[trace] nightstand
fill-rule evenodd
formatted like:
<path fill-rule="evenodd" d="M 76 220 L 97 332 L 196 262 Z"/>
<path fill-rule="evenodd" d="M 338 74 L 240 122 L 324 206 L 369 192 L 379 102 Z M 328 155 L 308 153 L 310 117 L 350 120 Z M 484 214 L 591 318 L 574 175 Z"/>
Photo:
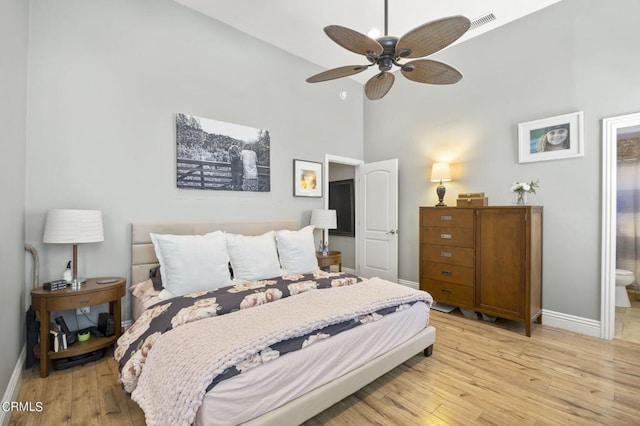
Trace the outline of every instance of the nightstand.
<path fill-rule="evenodd" d="M 37 311 L 40 319 L 40 344 L 34 348 L 35 357 L 40 358 L 40 373 L 43 378 L 49 376 L 49 359 L 65 358 L 88 353 L 109 346 L 114 343 L 122 333 L 121 322 L 121 299 L 125 294 L 126 278 L 112 277 L 116 282 L 98 285 L 97 280 L 104 280 L 109 278 L 97 278 L 89 279 L 81 285 L 79 289 L 66 288 L 62 290 L 52 291 L 45 290 L 41 287 L 36 288 L 31 291 L 33 309 Z M 109 302 L 109 311 L 113 315 L 115 323 L 115 332 L 113 336 L 105 337 L 99 337 L 93 336 L 85 342 L 76 342 L 67 349 L 56 352 L 49 350 L 49 324 L 51 311 L 60 311 L 95 305 Z"/>
<path fill-rule="evenodd" d="M 331 265 L 338 265 L 338 271 L 342 273 L 342 259 L 340 251 L 329 251 L 325 257 L 320 251 L 316 251 L 316 255 L 318 262 L 318 264 L 321 269 L 325 268 L 330 269 Z"/>

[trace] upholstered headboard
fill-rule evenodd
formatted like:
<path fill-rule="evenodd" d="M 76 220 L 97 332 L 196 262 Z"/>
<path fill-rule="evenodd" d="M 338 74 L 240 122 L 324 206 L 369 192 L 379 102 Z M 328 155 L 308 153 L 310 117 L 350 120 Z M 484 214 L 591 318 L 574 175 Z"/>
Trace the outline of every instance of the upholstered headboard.
<path fill-rule="evenodd" d="M 219 230 L 231 233 L 246 235 L 259 235 L 271 230 L 281 230 L 286 229 L 295 230 L 299 228 L 298 221 L 290 219 L 256 222 L 214 222 L 192 223 L 132 223 L 131 230 L 132 251 L 131 256 L 131 283 L 133 284 L 149 279 L 149 270 L 159 265 L 149 233 L 162 234 L 185 235 L 200 235 Z"/>

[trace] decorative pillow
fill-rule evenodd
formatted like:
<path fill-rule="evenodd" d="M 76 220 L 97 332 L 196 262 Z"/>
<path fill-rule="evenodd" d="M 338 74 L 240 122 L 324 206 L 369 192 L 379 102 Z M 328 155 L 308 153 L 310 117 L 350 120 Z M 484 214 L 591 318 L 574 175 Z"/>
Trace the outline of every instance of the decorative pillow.
<path fill-rule="evenodd" d="M 289 275 L 309 273 L 318 269 L 313 232 L 314 226 L 307 226 L 298 231 L 283 230 L 275 232 L 280 262 L 285 273 Z"/>
<path fill-rule="evenodd" d="M 163 290 L 162 278 L 160 270 L 160 266 L 153 268 L 149 270 L 149 277 L 153 285 L 153 287 L 156 291 L 160 291 Z"/>
<path fill-rule="evenodd" d="M 225 235 L 221 230 L 204 235 L 168 235 L 150 234 L 155 250 L 156 255 L 160 263 L 160 272 L 164 289 L 161 293 L 167 295 L 178 296 L 198 291 L 214 289 L 222 286 L 229 285 L 231 280 L 228 268 L 229 256 L 226 249 L 226 240 Z"/>
<path fill-rule="evenodd" d="M 227 249 L 229 254 L 234 275 L 234 281 L 250 281 L 271 278 L 282 275 L 276 247 L 275 236 L 274 231 L 270 231 L 260 236 L 247 236 L 235 234 L 226 234 Z"/>

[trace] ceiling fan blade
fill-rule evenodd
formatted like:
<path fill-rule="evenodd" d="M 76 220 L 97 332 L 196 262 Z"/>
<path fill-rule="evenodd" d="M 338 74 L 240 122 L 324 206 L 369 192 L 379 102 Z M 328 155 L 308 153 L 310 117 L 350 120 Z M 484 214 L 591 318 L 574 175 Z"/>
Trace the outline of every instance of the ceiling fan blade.
<path fill-rule="evenodd" d="M 426 23 L 410 31 L 400 38 L 396 46 L 396 55 L 407 58 L 417 58 L 427 56 L 436 52 L 444 48 L 452 43 L 462 36 L 470 28 L 470 20 L 463 16 L 451 16 Z"/>
<path fill-rule="evenodd" d="M 386 72 L 382 72 L 369 79 L 365 86 L 365 93 L 368 99 L 373 100 L 380 99 L 386 95 L 391 88 L 395 81 L 395 77 L 392 73 Z"/>
<path fill-rule="evenodd" d="M 336 43 L 346 49 L 358 54 L 364 55 L 370 58 L 376 58 L 382 54 L 383 48 L 377 41 L 363 34 L 345 27 L 336 25 L 332 25 L 324 28 L 325 33 Z"/>
<path fill-rule="evenodd" d="M 452 84 L 456 83 L 462 79 L 462 74 L 454 68 L 444 63 L 432 60 L 424 59 L 422 60 L 415 60 L 403 65 L 401 69 L 402 74 L 407 78 L 416 82 L 434 84 Z"/>
<path fill-rule="evenodd" d="M 356 74 L 361 72 L 365 70 L 370 66 L 366 65 L 351 65 L 328 70 L 315 75 L 308 78 L 305 80 L 309 83 L 313 83 L 325 81 L 344 77 Z"/>

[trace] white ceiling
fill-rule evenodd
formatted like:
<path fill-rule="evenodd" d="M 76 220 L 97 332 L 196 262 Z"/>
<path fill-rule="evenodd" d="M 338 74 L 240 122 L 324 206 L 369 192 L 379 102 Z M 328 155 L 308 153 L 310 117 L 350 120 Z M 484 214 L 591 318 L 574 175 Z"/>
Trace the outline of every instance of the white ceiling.
<path fill-rule="evenodd" d="M 363 57 L 342 48 L 329 39 L 322 30 L 325 26 L 335 24 L 347 27 L 365 34 L 374 26 L 384 31 L 384 0 L 176 0 L 180 3 L 255 37 L 327 69 L 348 65 L 368 64 Z M 432 20 L 454 15 L 464 15 L 472 21 L 489 13 L 493 13 L 497 19 L 468 32 L 457 42 L 461 42 L 543 8 L 561 0 L 389 0 L 388 22 L 389 34 L 399 37 L 415 27 Z M 373 69 L 351 77 L 363 83 L 377 72 Z"/>

